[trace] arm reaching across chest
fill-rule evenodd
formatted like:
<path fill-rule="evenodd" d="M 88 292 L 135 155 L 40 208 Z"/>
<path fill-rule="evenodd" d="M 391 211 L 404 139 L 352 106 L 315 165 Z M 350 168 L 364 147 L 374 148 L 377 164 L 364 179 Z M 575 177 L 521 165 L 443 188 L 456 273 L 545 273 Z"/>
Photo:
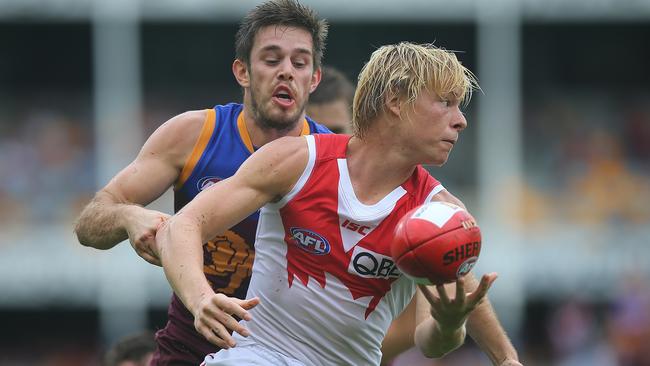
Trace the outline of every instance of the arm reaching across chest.
<path fill-rule="evenodd" d="M 304 170 L 309 157 L 307 143 L 304 137 L 285 137 L 268 144 L 251 156 L 240 168 L 235 175 L 216 184 L 201 193 L 161 227 L 156 236 L 160 256 L 168 281 L 178 296 L 195 317 L 195 328 L 208 339 L 223 347 L 234 346 L 233 341 L 226 328 L 234 330 L 245 336 L 245 330 L 240 327 L 231 315 L 236 315 L 244 320 L 248 318 L 247 309 L 255 305 L 251 302 L 225 301 L 224 295 L 214 293 L 203 273 L 203 258 L 202 243 L 222 233 L 267 203 L 276 201 L 289 192 Z M 221 343 L 214 335 L 216 334 L 228 343 Z"/>

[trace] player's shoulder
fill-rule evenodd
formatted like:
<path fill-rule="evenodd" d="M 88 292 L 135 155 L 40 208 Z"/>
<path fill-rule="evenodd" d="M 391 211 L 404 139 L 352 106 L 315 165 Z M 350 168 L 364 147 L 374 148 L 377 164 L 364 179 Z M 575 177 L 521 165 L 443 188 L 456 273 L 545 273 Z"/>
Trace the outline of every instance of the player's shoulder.
<path fill-rule="evenodd" d="M 304 154 L 308 153 L 308 140 L 314 138 L 310 134 L 305 136 L 283 136 L 266 144 L 257 151 L 264 153 L 265 152 L 271 152 L 274 156 L 281 157 L 295 156 L 297 154 Z"/>
<path fill-rule="evenodd" d="M 295 137 L 287 136 L 279 138 L 264 145 L 258 150 L 248 159 L 243 164 L 237 174 L 249 174 L 248 176 L 254 176 L 257 184 L 264 187 L 267 192 L 273 192 L 274 197 L 273 201 L 276 201 L 288 193 L 298 180 L 308 164 L 309 158 L 309 153 L 307 139 L 313 135 Z"/>
<path fill-rule="evenodd" d="M 176 115 L 165 122 L 153 132 L 145 144 L 143 152 L 151 154 L 158 154 L 183 162 L 192 150 L 203 130 L 205 125 L 209 122 L 210 116 L 210 110 L 192 110 Z"/>
<path fill-rule="evenodd" d="M 253 154 L 257 160 L 274 170 L 282 170 L 291 171 L 298 170 L 302 171 L 309 160 L 309 145 L 308 140 L 313 138 L 313 134 L 299 137 L 288 136 L 284 136 L 266 144 Z"/>
<path fill-rule="evenodd" d="M 165 128 L 167 133 L 184 131 L 186 135 L 194 133 L 198 136 L 204 124 L 208 118 L 211 111 L 210 109 L 204 109 L 202 110 L 193 110 L 184 112 L 173 117 L 161 125 L 161 128 Z"/>
<path fill-rule="evenodd" d="M 176 144 L 181 143 L 185 140 L 192 142 L 192 145 L 196 141 L 209 117 L 210 110 L 192 110 L 177 115 L 164 122 L 151 136 L 164 140 L 170 140 Z"/>

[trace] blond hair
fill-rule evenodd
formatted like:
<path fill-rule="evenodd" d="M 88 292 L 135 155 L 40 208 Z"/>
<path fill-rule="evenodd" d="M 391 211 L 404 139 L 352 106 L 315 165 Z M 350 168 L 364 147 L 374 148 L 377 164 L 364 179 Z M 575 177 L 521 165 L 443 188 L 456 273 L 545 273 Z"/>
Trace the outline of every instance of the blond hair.
<path fill-rule="evenodd" d="M 415 44 L 407 42 L 402 42 L 398 44 L 382 46 L 374 52 L 360 73 L 353 103 L 353 119 L 352 123 L 354 135 L 360 138 L 365 136 L 372 123 L 373 119 L 385 111 L 387 99 L 395 96 L 409 105 L 412 106 L 422 91 L 426 89 L 435 93 L 440 97 L 447 98 L 450 94 L 461 103 L 467 103 L 471 97 L 472 90 L 478 88 L 478 84 L 474 74 L 461 64 L 454 53 L 437 47 L 432 44 Z"/>

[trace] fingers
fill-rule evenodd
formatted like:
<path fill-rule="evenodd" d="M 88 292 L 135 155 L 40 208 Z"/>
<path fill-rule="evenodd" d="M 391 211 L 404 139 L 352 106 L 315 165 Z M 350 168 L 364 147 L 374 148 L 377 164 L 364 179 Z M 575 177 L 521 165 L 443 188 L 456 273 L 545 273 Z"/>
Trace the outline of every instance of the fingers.
<path fill-rule="evenodd" d="M 247 328 L 236 319 L 235 316 L 245 320 L 251 320 L 251 315 L 246 311 L 260 303 L 258 298 L 243 300 L 235 298 L 229 297 L 223 294 L 216 294 L 207 301 L 201 308 L 195 319 L 195 327 L 206 339 L 218 346 L 224 348 L 234 347 L 237 344 L 231 334 L 232 331 L 236 332 L 247 338 L 250 334 Z"/>
<path fill-rule="evenodd" d="M 207 339 L 207 340 L 223 349 L 227 349 L 236 346 L 236 343 L 227 330 L 220 323 L 213 319 L 206 318 L 202 318 L 202 319 L 195 321 L 195 327 L 197 331 Z"/>
<path fill-rule="evenodd" d="M 255 297 L 255 298 L 243 300 L 241 299 L 233 299 L 234 302 L 238 304 L 241 309 L 245 310 L 249 310 L 253 308 L 259 304 L 259 298 Z M 233 313 L 233 314 L 244 320 L 250 320 L 251 318 L 249 313 L 244 311 L 243 312 L 239 311 L 237 311 Z"/>
<path fill-rule="evenodd" d="M 489 289 L 496 279 L 497 275 L 495 272 L 483 275 L 480 282 L 478 286 L 474 292 L 468 295 L 469 302 L 473 306 L 477 305 L 487 294 Z"/>
<path fill-rule="evenodd" d="M 456 282 L 456 293 L 455 302 L 460 304 L 464 303 L 466 299 L 465 288 L 465 280 L 464 276 L 459 278 L 458 278 Z"/>
<path fill-rule="evenodd" d="M 424 285 L 418 285 L 419 288 L 427 300 L 432 306 L 437 304 L 441 301 Z"/>
<path fill-rule="evenodd" d="M 137 254 L 150 263 L 161 267 L 161 262 L 157 253 L 152 249 L 155 248 L 155 236 L 149 234 L 145 234 L 138 239 L 134 242 L 132 244 Z"/>
<path fill-rule="evenodd" d="M 159 222 L 156 226 L 156 231 L 158 231 L 163 224 L 170 218 L 172 217 L 168 214 L 160 213 L 160 218 L 159 216 L 160 221 Z"/>
<path fill-rule="evenodd" d="M 244 300 L 229 297 L 223 294 L 216 294 L 204 302 L 195 318 L 195 328 L 208 340 L 212 343 L 224 349 L 237 346 L 235 340 L 231 334 L 232 331 L 236 332 L 247 338 L 250 334 L 247 328 L 240 323 L 234 316 L 247 320 L 251 320 L 251 315 L 246 311 L 259 303 L 259 298 Z"/>
<path fill-rule="evenodd" d="M 251 318 L 250 314 L 237 303 L 238 299 L 228 297 L 222 294 L 218 294 L 212 298 L 212 303 L 214 306 L 206 308 L 209 315 L 218 321 L 228 329 L 236 332 L 246 337 L 250 335 L 249 331 L 233 317 L 233 315 L 245 320 L 250 320 Z"/>
<path fill-rule="evenodd" d="M 248 337 L 250 334 L 248 330 L 242 325 L 234 317 L 227 313 L 223 311 L 216 311 L 216 312 L 208 314 L 209 324 L 213 331 L 222 338 L 228 340 L 230 339 L 230 334 L 234 331 L 240 334 L 245 337 Z M 231 346 L 234 346 L 234 339 L 232 343 L 228 341 Z"/>
<path fill-rule="evenodd" d="M 436 289 L 440 297 L 440 301 L 447 304 L 448 303 L 450 302 L 449 297 L 444 286 L 445 285 L 438 285 L 437 284 Z"/>

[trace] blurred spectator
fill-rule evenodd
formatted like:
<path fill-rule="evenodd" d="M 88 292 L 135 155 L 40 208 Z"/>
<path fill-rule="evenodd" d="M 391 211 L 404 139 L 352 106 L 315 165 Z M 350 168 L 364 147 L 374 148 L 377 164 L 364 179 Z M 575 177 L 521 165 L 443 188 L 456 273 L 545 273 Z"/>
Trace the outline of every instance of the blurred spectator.
<path fill-rule="evenodd" d="M 587 225 L 620 224 L 642 224 L 650 220 L 650 186 L 650 164 L 646 150 L 650 143 L 650 114 L 642 107 L 632 109 L 625 120 L 615 113 L 616 107 L 606 103 L 601 103 L 599 97 L 584 93 L 536 100 L 534 108 L 527 112 L 525 120 L 526 148 L 525 180 L 522 191 L 525 205 L 518 211 L 519 217 L 523 218 L 527 225 L 557 219 L 563 222 L 567 220 Z M 616 127 L 622 124 L 624 128 Z"/>
<path fill-rule="evenodd" d="M 650 181 L 647 177 L 637 174 L 629 168 L 628 161 L 624 155 L 622 143 L 616 135 L 609 133 L 601 129 L 586 132 L 584 138 L 588 145 L 584 172 L 574 175 L 569 181 L 568 196 L 565 201 L 569 204 L 569 214 L 580 222 L 601 225 L 605 223 L 642 223 L 650 220 L 650 208 L 647 204 L 650 200 Z"/>
<path fill-rule="evenodd" d="M 580 366 L 584 365 L 599 366 L 616 366 L 612 351 L 608 345 L 602 340 L 602 325 L 598 320 L 590 303 L 579 301 L 575 299 L 571 299 L 557 307 L 551 315 L 548 325 L 548 336 L 551 343 L 556 366 Z"/>
<path fill-rule="evenodd" d="M 2 218 L 7 217 L 8 221 L 2 220 L 3 224 L 11 222 L 56 222 L 69 221 L 76 213 L 75 203 L 80 200 L 86 200 L 94 189 L 94 171 L 92 167 L 92 155 L 90 151 L 89 132 L 85 126 L 58 112 L 37 109 L 28 111 L 19 127 L 6 136 L 0 139 L 0 154 L 4 157 L 0 161 L 0 168 L 3 178 L 0 184 L 0 201 L 3 207 Z"/>
<path fill-rule="evenodd" d="M 354 85 L 342 72 L 331 66 L 323 66 L 322 71 L 322 78 L 320 84 L 310 96 L 306 111 L 308 116 L 329 128 L 333 133 L 350 133 L 351 113 L 351 107 L 355 89 Z"/>
<path fill-rule="evenodd" d="M 650 338 L 650 287 L 642 276 L 632 275 L 620 284 L 621 291 L 618 295 L 607 317 L 607 330 L 610 343 L 614 348 L 620 366 L 645 366 L 650 365 L 650 349 L 648 345 Z"/>
<path fill-rule="evenodd" d="M 488 366 L 492 364 L 484 353 L 469 339 L 465 345 L 451 353 L 439 359 L 433 359 L 425 358 L 415 347 L 397 356 L 389 365 L 392 366 L 474 366 Z"/>
<path fill-rule="evenodd" d="M 628 113 L 625 123 L 625 136 L 626 146 L 631 157 L 636 160 L 647 163 L 650 162 L 650 110 L 647 101 L 642 101 L 639 107 L 631 109 Z"/>
<path fill-rule="evenodd" d="M 138 334 L 128 336 L 120 340 L 108 350 L 104 358 L 103 366 L 149 366 L 156 347 L 153 333 L 147 332 Z"/>

